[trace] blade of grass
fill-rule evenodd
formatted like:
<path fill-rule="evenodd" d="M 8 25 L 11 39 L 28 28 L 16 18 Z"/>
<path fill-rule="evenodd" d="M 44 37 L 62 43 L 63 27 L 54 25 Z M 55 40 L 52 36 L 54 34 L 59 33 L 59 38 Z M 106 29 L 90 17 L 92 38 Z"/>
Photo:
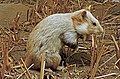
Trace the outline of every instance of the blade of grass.
<path fill-rule="evenodd" d="M 28 70 L 26 70 L 17 77 L 17 79 L 20 79 L 31 67 L 35 64 L 30 65 L 27 69 Z"/>
<path fill-rule="evenodd" d="M 112 38 L 115 44 L 116 50 L 116 58 L 119 59 L 120 59 L 120 50 L 118 45 L 113 35 L 111 35 Z M 120 60 L 117 64 L 117 65 L 120 70 Z"/>
<path fill-rule="evenodd" d="M 40 79 L 43 79 L 44 78 L 44 74 L 45 62 L 45 54 L 43 50 L 42 54 L 41 65 L 40 69 L 41 67 L 40 74 Z"/>
<path fill-rule="evenodd" d="M 28 71 L 26 66 L 25 63 L 21 57 L 21 60 L 25 68 L 26 71 L 27 69 L 28 76 L 27 74 L 25 75 L 29 78 L 27 79 L 32 79 L 30 72 Z M 21 68 L 22 68 L 22 67 L 21 66 Z"/>
<path fill-rule="evenodd" d="M 97 37 L 92 34 L 92 49 L 91 47 L 92 51 L 92 55 L 91 59 L 90 72 L 90 76 L 92 71 L 93 70 L 96 58 L 95 54 L 96 56 L 95 52 L 96 54 L 95 49 L 95 40 L 96 42 L 95 38 Z"/>
<path fill-rule="evenodd" d="M 94 77 L 97 71 L 99 64 L 99 62 L 102 56 L 104 49 L 104 45 L 102 45 L 102 46 L 99 53 L 98 53 L 97 57 L 96 62 L 93 69 L 92 70 L 91 74 L 90 79 L 94 79 Z"/>
<path fill-rule="evenodd" d="M 118 73 L 111 73 L 109 74 L 100 76 L 93 78 L 95 79 L 99 79 L 110 76 L 114 75 L 118 75 Z"/>
<path fill-rule="evenodd" d="M 4 61 L 3 59 L 4 62 L 2 67 L 2 71 L 1 76 L 2 74 L 2 79 L 4 79 L 5 75 L 5 71 L 7 70 L 9 64 L 8 63 L 8 49 L 6 41 L 3 45 L 4 55 Z"/>
<path fill-rule="evenodd" d="M 117 55 L 115 53 L 113 56 L 109 58 L 109 59 L 99 66 L 99 68 L 100 68 L 108 62 Z"/>

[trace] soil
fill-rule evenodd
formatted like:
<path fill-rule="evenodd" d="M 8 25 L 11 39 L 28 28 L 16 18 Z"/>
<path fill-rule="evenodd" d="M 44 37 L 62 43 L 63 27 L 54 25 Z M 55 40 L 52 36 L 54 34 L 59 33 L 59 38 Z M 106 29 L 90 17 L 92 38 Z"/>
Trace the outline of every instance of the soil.
<path fill-rule="evenodd" d="M 7 49 L 10 50 L 8 54 L 9 66 L 6 70 L 5 75 L 6 73 L 5 78 L 8 79 L 16 79 L 24 72 L 19 65 L 20 65 L 21 61 L 21 57 L 22 58 L 24 59 L 26 51 L 26 44 L 28 37 L 30 33 L 37 23 L 43 19 L 45 17 L 51 14 L 59 12 L 70 12 L 70 10 L 66 10 L 66 8 L 62 7 L 59 11 L 58 9 L 60 6 L 56 9 L 55 8 L 53 12 L 50 8 L 50 10 L 47 10 L 51 12 L 44 14 L 44 12 L 42 11 L 37 11 L 41 14 L 41 18 L 37 16 L 34 12 L 35 6 L 35 1 L 37 0 L 24 0 L 26 1 L 18 0 L 0 0 L 1 1 L 0 6 L 0 71 L 2 74 L 2 69 L 5 56 L 4 55 L 5 51 L 3 50 Z M 98 36 L 97 43 L 99 47 L 101 44 L 104 44 L 104 51 L 102 56 L 100 60 L 98 69 L 95 75 L 95 77 L 109 74 L 113 73 L 117 73 L 115 75 L 107 76 L 108 77 L 98 78 L 101 79 L 120 79 L 120 72 L 115 63 L 117 59 L 115 55 L 110 61 L 103 65 L 102 64 L 108 60 L 111 57 L 116 54 L 116 49 L 113 41 L 111 35 L 113 35 L 118 43 L 119 43 L 120 37 L 120 17 L 116 18 L 117 19 L 110 20 L 110 19 L 120 15 L 120 3 L 111 3 L 113 2 L 104 3 L 81 2 L 81 4 L 84 3 L 83 6 L 87 3 L 87 5 L 89 4 L 93 5 L 92 11 L 93 13 L 101 23 L 101 24 L 105 30 L 104 36 L 101 43 L 99 42 L 100 36 Z M 49 79 L 47 77 L 48 75 L 50 79 L 89 79 L 89 75 L 91 59 L 91 40 L 83 42 L 83 39 L 79 39 L 79 46 L 82 47 L 77 50 L 77 51 L 73 53 L 71 48 L 66 48 L 66 55 L 67 57 L 66 62 L 68 63 L 67 67 L 68 68 L 63 71 L 56 71 L 46 70 L 45 74 L 45 78 Z M 39 70 L 29 70 L 31 74 L 32 79 L 39 79 Z M 71 9 L 71 7 L 74 3 L 74 11 L 78 9 L 78 5 L 75 4 L 77 0 L 75 0 L 73 4 L 72 2 L 67 9 Z M 18 79 L 27 79 L 29 78 L 26 78 L 26 75 L 22 74 L 24 75 Z M 52 2 L 47 4 L 45 5 L 50 7 Z M 19 20 L 15 23 L 17 17 L 18 17 L 20 16 Z M 101 50 L 100 46 L 97 52 L 99 53 L 100 49 Z M 1 79 L 2 75 L 0 75 Z M 114 23 L 116 24 L 111 24 Z"/>

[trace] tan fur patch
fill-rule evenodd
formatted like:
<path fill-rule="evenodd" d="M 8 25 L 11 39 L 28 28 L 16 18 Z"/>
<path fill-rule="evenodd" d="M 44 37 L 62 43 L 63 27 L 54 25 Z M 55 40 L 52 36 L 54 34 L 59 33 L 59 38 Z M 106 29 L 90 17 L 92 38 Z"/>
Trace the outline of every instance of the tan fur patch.
<path fill-rule="evenodd" d="M 82 17 L 79 15 L 81 14 L 74 16 L 72 18 L 74 26 L 75 25 L 80 25 L 82 22 Z"/>
<path fill-rule="evenodd" d="M 83 20 L 84 21 L 86 17 L 86 11 L 84 11 L 72 17 L 73 23 L 74 25 L 78 25 L 82 24 Z"/>

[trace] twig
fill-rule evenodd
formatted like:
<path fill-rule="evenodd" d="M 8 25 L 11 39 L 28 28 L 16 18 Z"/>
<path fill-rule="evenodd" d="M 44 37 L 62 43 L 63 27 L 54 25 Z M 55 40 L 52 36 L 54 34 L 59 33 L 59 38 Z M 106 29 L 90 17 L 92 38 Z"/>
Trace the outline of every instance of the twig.
<path fill-rule="evenodd" d="M 16 33 L 17 33 L 18 23 L 18 22 L 20 18 L 21 13 L 18 12 L 16 16 L 13 20 L 13 26 L 14 38 L 13 38 L 15 42 L 18 42 L 18 37 Z"/>
<path fill-rule="evenodd" d="M 26 70 L 23 68 L 23 64 L 21 65 L 20 66 L 23 72 L 24 71 Z M 27 74 L 26 72 L 25 75 L 27 78 L 28 79 L 30 79 L 28 75 Z M 20 62 L 19 63 L 20 65 Z"/>
<path fill-rule="evenodd" d="M 21 73 L 17 79 L 20 79 L 22 76 L 23 75 L 35 64 L 33 64 L 29 66 L 27 70 L 26 70 L 22 73 Z"/>
<path fill-rule="evenodd" d="M 98 67 L 100 68 L 108 62 L 117 55 L 115 54 L 111 57 L 105 62 Z"/>
<path fill-rule="evenodd" d="M 104 56 L 109 53 L 115 50 L 113 49 L 112 49 L 108 51 L 104 50 L 107 51 L 102 55 Z"/>
<path fill-rule="evenodd" d="M 120 25 L 120 23 L 105 23 L 105 25 Z"/>
<path fill-rule="evenodd" d="M 115 66 L 116 65 L 120 62 L 120 58 L 115 62 Z M 117 69 L 119 69 L 118 66 Z"/>
<path fill-rule="evenodd" d="M 111 35 L 112 38 L 115 44 L 116 50 L 116 55 L 117 59 L 120 59 L 120 50 L 118 45 L 113 35 Z M 117 64 L 117 65 L 120 70 L 120 60 Z"/>
<path fill-rule="evenodd" d="M 37 12 L 38 10 L 39 3 L 38 5 L 39 0 L 36 1 L 36 5 L 35 8 Z"/>
<path fill-rule="evenodd" d="M 90 75 L 92 75 L 92 70 L 93 70 L 96 58 L 96 57 L 95 54 L 96 56 L 95 52 L 96 54 L 95 49 L 95 44 L 96 46 L 95 41 L 96 41 L 95 38 L 97 37 L 92 34 L 92 49 L 91 47 L 92 51 L 91 63 L 90 68 Z"/>
<path fill-rule="evenodd" d="M 0 28 L 9 36 L 10 36 L 9 33 L 7 33 L 3 27 L 3 26 L 0 25 Z"/>
<path fill-rule="evenodd" d="M 40 74 L 40 79 L 43 79 L 44 78 L 44 74 L 45 64 L 45 52 L 42 52 L 42 57 L 41 61 L 41 65 L 40 69 L 41 67 Z"/>
<path fill-rule="evenodd" d="M 19 65 L 11 67 L 15 69 L 18 68 L 19 68 L 23 66 L 23 64 L 21 64 Z"/>
<path fill-rule="evenodd" d="M 1 76 L 2 74 L 2 79 L 4 79 L 5 75 L 5 71 L 7 70 L 9 64 L 8 61 L 8 47 L 6 46 L 8 46 L 6 42 L 3 44 L 4 56 L 4 62 L 2 67 L 2 71 Z"/>
<path fill-rule="evenodd" d="M 8 54 L 14 49 L 14 45 L 8 52 Z"/>
<path fill-rule="evenodd" d="M 114 42 L 117 49 L 118 51 L 119 49 L 117 42 L 115 40 L 114 36 L 112 34 L 111 36 Z"/>
<path fill-rule="evenodd" d="M 100 79 L 104 77 L 115 75 L 118 75 L 118 73 L 112 73 L 110 74 L 104 75 L 93 78 L 95 79 L 99 79 L 100 77 Z"/>
<path fill-rule="evenodd" d="M 101 49 L 98 49 L 101 51 L 97 52 L 97 55 L 96 62 L 92 64 L 94 64 L 93 67 L 90 72 L 90 79 L 94 79 L 95 74 L 97 71 L 99 64 L 99 62 L 102 56 L 104 49 L 104 44 L 103 46 L 102 44 Z"/>
<path fill-rule="evenodd" d="M 120 76 L 119 74 L 115 79 L 118 79 Z"/>
<path fill-rule="evenodd" d="M 36 11 L 35 10 L 36 15 L 41 19 L 42 19 L 42 16 Z"/>
<path fill-rule="evenodd" d="M 72 79 L 72 74 L 71 76 L 70 72 L 68 68 L 68 64 L 67 66 L 67 68 L 68 74 L 70 79 Z"/>
<path fill-rule="evenodd" d="M 32 79 L 30 72 L 28 71 L 26 66 L 22 58 L 21 59 L 21 60 L 24 66 L 27 71 L 29 77 L 28 78 L 28 79 Z"/>
<path fill-rule="evenodd" d="M 79 8 L 81 8 L 80 1 L 81 0 L 77 0 Z"/>
<path fill-rule="evenodd" d="M 119 15 L 117 16 L 116 16 L 108 20 L 103 22 L 104 23 L 108 22 L 117 18 L 120 17 L 120 15 Z"/>
<path fill-rule="evenodd" d="M 29 14 L 30 10 L 28 8 L 27 13 L 27 21 L 29 21 Z"/>
<path fill-rule="evenodd" d="M 98 68 L 99 64 L 99 62 L 101 58 L 103 52 L 104 44 L 101 49 L 101 50 L 97 56 L 97 58 L 96 62 L 94 66 L 94 69 L 92 70 L 90 79 L 93 79 Z"/>
<path fill-rule="evenodd" d="M 114 4 L 114 5 L 109 7 L 106 11 L 104 15 L 103 14 L 104 18 L 101 20 L 103 20 L 107 17 L 105 17 L 108 12 L 112 7 L 116 6 L 116 4 Z"/>
<path fill-rule="evenodd" d="M 5 77 L 7 77 L 13 79 L 13 76 L 9 75 L 5 75 Z"/>

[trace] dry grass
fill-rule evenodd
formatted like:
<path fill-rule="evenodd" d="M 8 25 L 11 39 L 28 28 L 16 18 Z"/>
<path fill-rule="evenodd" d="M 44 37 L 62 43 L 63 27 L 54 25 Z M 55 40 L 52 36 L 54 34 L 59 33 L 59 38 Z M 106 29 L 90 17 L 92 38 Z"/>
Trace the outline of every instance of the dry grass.
<path fill-rule="evenodd" d="M 75 64 L 69 65 L 68 63 L 67 67 L 60 72 L 56 71 L 56 72 L 49 70 L 45 70 L 45 71 L 44 75 L 41 71 L 41 75 L 43 75 L 48 79 L 94 79 L 99 79 L 103 78 L 107 79 L 119 79 L 120 77 L 120 71 L 119 73 L 120 65 L 120 22 L 119 24 L 120 14 L 118 15 L 116 15 L 108 12 L 112 9 L 110 8 L 112 8 L 119 5 L 119 3 L 109 3 L 105 4 L 93 2 L 94 1 L 89 1 L 71 0 L 62 1 L 60 0 L 41 0 L 39 3 L 38 0 L 37 1 L 35 6 L 32 10 L 28 10 L 26 16 L 27 14 L 27 18 L 25 22 L 19 23 L 19 18 L 20 20 L 21 13 L 17 13 L 15 18 L 13 18 L 13 26 L 11 31 L 10 28 L 4 28 L 1 24 L 0 27 L 0 67 L 1 73 L 0 77 L 3 79 L 5 78 L 20 79 L 37 79 L 40 77 L 36 74 L 38 73 L 31 73 L 31 70 L 29 73 L 29 69 L 34 65 L 31 65 L 28 69 L 25 65 L 23 60 L 22 59 L 18 61 L 15 60 L 14 56 L 10 55 L 10 53 L 15 47 L 24 45 L 25 47 L 26 41 L 23 45 L 22 43 L 23 39 L 19 38 L 18 31 L 18 27 L 23 27 L 21 26 L 28 27 L 33 27 L 40 21 L 44 18 L 52 14 L 57 13 L 61 13 L 72 12 L 80 9 L 85 7 L 89 5 L 92 5 L 92 10 L 91 10 L 93 13 L 99 20 L 105 31 L 104 34 L 96 36 L 92 36 L 92 42 L 88 41 L 90 42 L 85 41 L 86 45 L 82 42 L 81 44 L 85 47 L 78 48 L 77 52 L 81 51 L 81 50 L 85 49 L 92 53 L 90 69 L 85 69 L 88 68 L 84 65 L 84 61 L 83 64 L 83 69 L 80 70 L 78 66 Z M 71 49 L 68 48 L 66 51 L 70 53 L 67 53 L 68 57 L 74 55 L 76 53 L 71 52 Z M 110 61 L 114 61 L 113 60 L 115 61 L 111 63 Z M 105 59 L 104 61 L 101 59 Z M 107 57 L 109 58 L 104 58 Z M 116 56 L 116 61 L 115 59 Z"/>

